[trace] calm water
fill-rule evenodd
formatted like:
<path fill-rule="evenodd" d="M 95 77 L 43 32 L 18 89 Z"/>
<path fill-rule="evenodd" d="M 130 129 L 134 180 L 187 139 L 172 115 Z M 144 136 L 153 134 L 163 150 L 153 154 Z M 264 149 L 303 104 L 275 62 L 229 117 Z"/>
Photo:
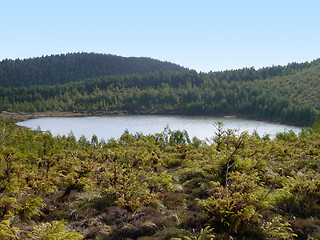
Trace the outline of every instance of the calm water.
<path fill-rule="evenodd" d="M 50 131 L 54 136 L 61 135 L 67 135 L 72 131 L 77 139 L 83 134 L 87 139 L 91 139 L 93 134 L 97 135 L 98 139 L 102 139 L 107 140 L 111 138 L 118 139 L 126 129 L 133 134 L 137 132 L 145 134 L 161 133 L 168 124 L 171 130 L 186 130 L 191 138 L 195 136 L 203 140 L 212 137 L 216 130 L 212 123 L 218 121 L 222 121 L 226 129 L 237 129 L 240 131 L 247 131 L 251 134 L 256 130 L 261 137 L 268 133 L 272 138 L 279 132 L 292 130 L 296 133 L 300 132 L 301 128 L 297 127 L 277 124 L 260 121 L 240 119 L 214 117 L 192 116 L 141 115 L 126 115 L 122 116 L 107 116 L 85 117 L 74 117 L 42 118 L 29 120 L 18 123 L 18 125 L 27 127 L 35 130 L 39 127 L 44 131 Z"/>

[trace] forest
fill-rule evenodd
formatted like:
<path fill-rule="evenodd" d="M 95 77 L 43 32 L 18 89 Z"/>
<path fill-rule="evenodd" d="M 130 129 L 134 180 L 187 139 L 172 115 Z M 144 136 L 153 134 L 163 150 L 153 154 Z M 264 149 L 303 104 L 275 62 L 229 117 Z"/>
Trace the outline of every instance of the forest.
<path fill-rule="evenodd" d="M 219 72 L 199 73 L 195 71 L 181 68 L 177 72 L 177 65 L 160 62 L 157 68 L 150 67 L 150 71 L 141 73 L 140 68 L 135 68 L 135 73 L 123 70 L 122 73 L 100 76 L 101 72 L 95 69 L 82 67 L 92 65 L 104 69 L 102 65 L 96 66 L 94 59 L 104 57 L 115 57 L 107 55 L 83 54 L 60 55 L 35 59 L 13 61 L 18 66 L 13 79 L 23 79 L 27 81 L 11 81 L 14 87 L 6 87 L 6 83 L 0 87 L 0 111 L 17 112 L 46 112 L 50 111 L 65 112 L 78 112 L 86 114 L 100 114 L 120 111 L 135 114 L 177 114 L 200 115 L 234 115 L 310 127 L 319 117 L 320 102 L 319 96 L 320 60 L 303 63 L 292 63 L 285 66 L 276 66 L 260 69 L 248 68 Z M 47 77 L 38 82 L 29 82 L 28 78 L 30 71 L 39 76 L 41 71 L 28 65 L 39 66 L 33 62 L 36 60 L 44 64 L 40 69 L 49 71 Z M 67 58 L 76 65 L 82 61 L 83 65 L 66 69 L 69 65 L 59 68 L 55 64 L 60 59 Z M 3 75 L 9 75 L 5 68 L 9 62 L 4 60 L 0 66 Z M 131 59 L 137 65 L 142 59 Z M 91 78 L 86 78 L 91 70 Z M 79 57 L 78 61 L 70 60 Z M 164 69 L 169 66 L 166 71 L 157 69 Z M 45 68 L 46 64 L 51 67 Z"/>
<path fill-rule="evenodd" d="M 86 53 L 72 53 L 56 55 L 45 56 L 27 59 L 17 59 L 15 60 L 7 59 L 0 61 L 0 86 L 5 87 L 16 87 L 23 86 L 25 87 L 37 85 L 51 85 L 60 84 L 84 80 L 88 78 L 120 74 L 141 73 L 145 73 L 159 71 L 184 71 L 186 69 L 178 65 L 149 58 L 124 57 L 108 54 Z"/>
<path fill-rule="evenodd" d="M 125 239 L 148 240 L 157 239 L 174 240 L 237 239 L 320 239 L 320 125 L 316 124 L 311 128 L 306 128 L 298 135 L 292 132 L 278 133 L 275 139 L 270 139 L 268 135 L 260 136 L 225 128 L 221 122 L 214 123 L 212 127 L 212 138 L 202 141 L 196 138 L 190 139 L 185 131 L 165 129 L 160 133 L 152 135 L 133 134 L 125 131 L 118 140 L 99 141 L 95 135 L 90 140 L 83 137 L 76 139 L 71 132 L 68 136 L 52 136 L 50 132 L 38 130 L 34 131 L 16 125 L 11 119 L 0 120 L 0 239 Z"/>
<path fill-rule="evenodd" d="M 54 136 L 49 132 L 40 129 L 32 130 L 15 125 L 16 119 L 0 116 L 0 239 L 9 240 L 23 239 L 42 240 L 70 239 L 143 240 L 196 240 L 320 239 L 320 141 L 319 100 L 320 59 L 303 63 L 291 63 L 285 66 L 275 66 L 258 69 L 250 68 L 203 73 L 181 67 L 175 64 L 146 58 L 125 58 L 116 56 L 90 53 L 75 53 L 20 60 L 4 60 L 0 62 L 0 112 L 19 113 L 79 113 L 83 115 L 110 114 L 114 113 L 149 114 L 232 115 L 304 126 L 298 135 L 291 131 L 279 133 L 272 140 L 268 134 L 262 136 L 225 128 L 222 122 L 212 123 L 212 137 L 204 140 L 196 138 L 190 139 L 186 131 L 164 128 L 162 132 L 150 135 L 125 131 L 119 139 L 99 140 L 94 134 L 90 140 L 83 136 L 78 139 L 71 133 L 66 136 Z"/>

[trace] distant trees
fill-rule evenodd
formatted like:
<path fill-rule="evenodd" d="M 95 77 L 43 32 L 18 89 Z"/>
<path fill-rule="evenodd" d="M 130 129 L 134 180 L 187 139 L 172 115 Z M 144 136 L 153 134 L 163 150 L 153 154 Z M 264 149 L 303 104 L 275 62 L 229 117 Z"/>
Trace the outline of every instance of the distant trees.
<path fill-rule="evenodd" d="M 128 58 L 107 54 L 83 53 L 68 53 L 70 54 L 65 54 L 46 56 L 22 60 L 18 59 L 14 60 L 5 59 L 0 62 L 0 86 L 5 87 L 15 87 L 41 85 L 52 85 L 80 81 L 90 78 L 110 75 L 140 73 L 144 73 L 162 71 L 184 71 L 184 68 L 168 62 L 163 62 L 149 58 L 138 58 L 132 57 Z"/>
<path fill-rule="evenodd" d="M 293 63 L 286 66 L 275 66 L 257 70 L 250 68 L 220 72 L 198 73 L 193 70 L 186 70 L 175 65 L 154 60 L 141 58 L 124 58 L 108 55 L 80 53 L 76 54 L 59 55 L 25 60 L 6 60 L 0 63 L 0 80 L 9 79 L 6 74 L 10 75 L 10 85 L 3 84 L 0 88 L 0 111 L 23 112 L 67 111 L 90 112 L 125 111 L 132 113 L 156 113 L 218 115 L 239 115 L 249 117 L 307 126 L 311 126 L 318 117 L 320 108 L 318 94 L 320 87 L 318 83 L 320 60 L 302 64 Z M 24 81 L 30 77 L 30 82 L 19 82 L 23 77 Z M 37 84 L 43 86 L 28 86 Z"/>
<path fill-rule="evenodd" d="M 80 82 L 51 86 L 38 86 L 26 88 L 0 88 L 0 106 L 1 110 L 16 112 L 21 111 L 25 112 L 46 111 L 76 111 L 80 112 L 113 111 L 123 110 L 133 113 L 140 112 L 149 113 L 154 112 L 184 114 L 203 114 L 212 115 L 216 114 L 239 115 L 309 126 L 313 124 L 319 113 L 310 105 L 295 104 L 286 97 L 274 92 L 270 92 L 259 86 L 248 88 L 243 87 L 247 82 L 230 82 L 213 78 L 210 74 L 198 74 L 193 71 L 164 73 L 135 74 L 131 75 L 103 77 Z"/>

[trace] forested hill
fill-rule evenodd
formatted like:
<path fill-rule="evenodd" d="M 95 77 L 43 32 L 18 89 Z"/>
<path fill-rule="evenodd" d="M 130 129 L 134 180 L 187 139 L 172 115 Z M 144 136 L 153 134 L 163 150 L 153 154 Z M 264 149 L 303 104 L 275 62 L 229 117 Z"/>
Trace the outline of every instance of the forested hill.
<path fill-rule="evenodd" d="M 123 111 L 128 113 L 159 114 L 225 115 L 234 115 L 306 126 L 312 126 L 314 122 L 320 118 L 320 103 L 319 99 L 320 85 L 320 59 L 311 62 L 299 63 L 292 63 L 285 66 L 275 66 L 261 69 L 247 68 L 219 72 L 199 73 L 193 70 L 187 70 L 169 63 L 160 63 L 169 66 L 175 66 L 178 71 L 161 71 L 126 74 L 115 74 L 124 65 L 114 64 L 113 75 L 105 75 L 81 80 L 76 71 L 69 71 L 67 67 L 61 67 L 60 71 L 56 71 L 57 76 L 49 74 L 47 79 L 59 79 L 59 76 L 71 76 L 67 80 L 72 82 L 48 86 L 37 83 L 37 86 L 19 87 L 0 87 L 0 111 L 19 112 L 44 112 L 48 111 L 71 112 L 80 112 L 86 114 L 100 114 Z M 149 62 L 149 66 L 158 61 L 149 59 L 129 59 L 118 57 L 121 60 L 130 62 L 134 65 L 127 64 L 127 69 L 140 69 L 131 67 L 144 61 Z M 95 57 L 108 57 L 112 58 L 115 56 L 90 54 L 73 54 L 60 56 L 77 59 L 83 57 L 95 59 Z M 99 66 L 92 64 L 92 69 L 82 66 L 79 60 L 76 65 L 83 78 Z M 56 58 L 56 67 L 61 62 L 56 55 L 45 58 L 38 58 L 43 60 L 52 58 Z M 38 72 L 50 72 L 48 63 L 48 68 L 43 67 Z M 32 69 L 26 68 L 25 72 L 32 73 Z M 142 66 L 147 69 L 148 64 Z"/>
<path fill-rule="evenodd" d="M 13 87 L 41 85 L 52 85 L 80 81 L 89 78 L 93 78 L 103 76 L 122 74 L 145 73 L 160 71 L 184 71 L 186 69 L 178 65 L 149 58 L 123 57 L 107 54 L 85 53 L 72 53 L 68 54 L 64 54 L 47 56 L 20 60 L 21 59 L 11 60 L 6 59 L 0 62 L 0 87 Z"/>
<path fill-rule="evenodd" d="M 279 77 L 290 76 L 300 72 L 304 70 L 308 71 L 315 67 L 320 67 L 320 57 L 310 62 L 306 62 L 298 63 L 296 62 L 290 63 L 284 66 L 278 65 L 270 67 L 264 67 L 257 70 L 253 67 L 249 68 L 245 68 L 234 70 L 230 70 L 220 71 L 214 72 L 210 71 L 209 74 L 212 78 L 219 80 L 223 80 L 229 82 L 235 81 L 238 82 L 240 81 L 245 82 L 252 82 L 258 80 L 262 80 L 271 79 L 275 77 Z"/>
<path fill-rule="evenodd" d="M 272 92 L 280 96 L 284 96 L 291 100 L 295 103 L 300 104 L 311 105 L 320 110 L 320 60 L 314 62 L 309 67 L 285 76 L 277 76 L 266 79 L 257 79 L 254 81 L 245 83 L 246 87 L 254 88 L 262 88 L 269 92 Z"/>

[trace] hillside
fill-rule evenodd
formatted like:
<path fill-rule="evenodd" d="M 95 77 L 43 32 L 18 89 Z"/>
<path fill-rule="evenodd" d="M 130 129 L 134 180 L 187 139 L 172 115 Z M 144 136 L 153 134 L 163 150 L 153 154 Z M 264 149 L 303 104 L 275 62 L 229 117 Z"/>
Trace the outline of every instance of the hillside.
<path fill-rule="evenodd" d="M 49 111 L 68 112 L 74 112 L 93 115 L 121 111 L 136 114 L 177 114 L 200 115 L 233 115 L 305 126 L 311 126 L 319 117 L 320 104 L 319 99 L 320 59 L 310 62 L 292 63 L 285 66 L 275 66 L 261 69 L 247 68 L 219 72 L 199 73 L 193 70 L 188 70 L 178 67 L 181 71 L 160 71 L 145 73 L 107 75 L 97 77 L 87 78 L 80 81 L 51 85 L 8 88 L 0 86 L 0 111 L 17 112 L 45 112 Z M 63 71 L 60 73 L 57 69 L 57 75 L 67 76 L 77 71 Z M 122 64 L 123 72 L 133 69 L 131 64 Z M 80 72 L 91 72 L 90 68 L 84 67 L 78 67 Z M 87 53 L 78 55 L 70 55 L 70 57 L 89 56 Z M 46 79 L 54 79 L 56 75 L 49 75 Z M 93 59 L 97 56 L 103 56 L 92 54 Z M 47 70 L 40 69 L 39 72 Z M 167 63 L 171 66 L 178 66 Z M 114 74 L 117 68 L 113 70 Z"/>
<path fill-rule="evenodd" d="M 283 122 L 305 126 L 311 126 L 317 117 L 318 113 L 313 107 L 305 104 L 295 104 L 286 97 L 260 87 L 244 87 L 248 82 L 218 80 L 207 74 L 199 74 L 194 71 L 174 72 L 125 75 L 109 76 L 61 85 L 49 86 L 38 86 L 26 88 L 0 88 L 0 111 L 19 112 L 32 112 L 61 111 L 89 113 L 93 114 L 114 111 L 125 111 L 129 113 L 142 113 L 146 114 L 155 113 L 201 115 L 239 115 L 259 119 Z"/>
<path fill-rule="evenodd" d="M 55 55 L 19 60 L 9 60 L 7 59 L 0 62 L 0 87 L 15 87 L 41 85 L 50 85 L 61 84 L 80 81 L 90 78 L 104 76 L 121 74 L 144 73 L 162 71 L 184 71 L 186 69 L 178 65 L 149 58 L 123 57 L 108 54 L 82 53 L 72 53 L 68 54 Z"/>
<path fill-rule="evenodd" d="M 310 67 L 286 76 L 277 76 L 265 79 L 259 79 L 244 85 L 251 88 L 254 87 L 264 88 L 266 91 L 275 93 L 282 96 L 286 97 L 296 104 L 304 104 L 311 105 L 319 110 L 320 108 L 320 65 L 319 61 Z"/>

